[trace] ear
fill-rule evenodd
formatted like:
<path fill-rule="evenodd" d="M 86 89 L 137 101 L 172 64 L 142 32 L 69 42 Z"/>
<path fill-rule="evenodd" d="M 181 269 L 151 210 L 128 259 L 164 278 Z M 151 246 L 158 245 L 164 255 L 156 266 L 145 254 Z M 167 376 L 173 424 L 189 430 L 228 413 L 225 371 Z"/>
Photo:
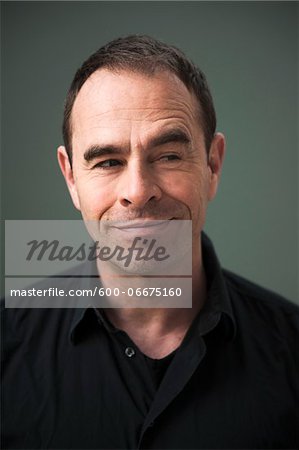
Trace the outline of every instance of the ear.
<path fill-rule="evenodd" d="M 64 177 L 70 194 L 74 205 L 79 211 L 80 209 L 80 203 L 77 190 L 76 185 L 74 178 L 72 167 L 71 167 L 68 155 L 64 146 L 59 146 L 57 150 L 57 156 L 60 167 L 61 170 Z"/>
<path fill-rule="evenodd" d="M 220 179 L 221 172 L 223 164 L 225 152 L 225 136 L 221 133 L 216 133 L 212 141 L 210 148 L 208 159 L 208 164 L 210 171 L 210 181 L 208 199 L 211 200 L 215 197 L 219 183 Z"/>

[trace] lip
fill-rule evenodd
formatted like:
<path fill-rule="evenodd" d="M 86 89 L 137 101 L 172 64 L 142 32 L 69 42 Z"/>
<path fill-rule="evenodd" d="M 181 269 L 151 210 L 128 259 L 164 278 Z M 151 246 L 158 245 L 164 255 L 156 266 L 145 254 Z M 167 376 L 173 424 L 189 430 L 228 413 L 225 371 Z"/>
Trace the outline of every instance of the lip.
<path fill-rule="evenodd" d="M 110 226 L 111 232 L 113 229 L 115 233 L 124 238 L 127 236 L 128 238 L 132 239 L 132 237 L 144 237 L 148 236 L 156 237 L 160 236 L 166 232 L 172 219 L 160 220 L 148 219 L 144 220 L 137 220 L 117 223 Z"/>
<path fill-rule="evenodd" d="M 132 230 L 150 228 L 156 228 L 154 227 L 160 228 L 161 226 L 168 225 L 168 222 L 174 219 L 157 220 L 151 219 L 141 220 L 135 221 L 127 221 L 129 222 L 122 225 L 113 225 L 112 228 L 116 228 L 123 231 L 128 230 Z"/>

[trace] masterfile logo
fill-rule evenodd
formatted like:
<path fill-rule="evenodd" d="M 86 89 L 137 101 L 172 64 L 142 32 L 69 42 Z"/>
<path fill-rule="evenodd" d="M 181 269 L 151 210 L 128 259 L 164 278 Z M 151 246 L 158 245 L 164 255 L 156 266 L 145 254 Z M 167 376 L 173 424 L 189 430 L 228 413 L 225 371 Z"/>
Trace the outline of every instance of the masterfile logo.
<path fill-rule="evenodd" d="M 14 298 L 23 298 L 23 302 L 11 301 L 8 307 L 78 307 L 88 300 L 76 301 L 81 297 L 95 297 L 97 305 L 103 307 L 189 307 L 192 303 L 192 228 L 191 221 L 170 220 L 147 220 L 129 221 L 6 221 L 6 254 L 5 263 L 6 291 Z M 34 289 L 37 282 L 41 289 Z M 93 284 L 90 289 L 91 279 Z"/>

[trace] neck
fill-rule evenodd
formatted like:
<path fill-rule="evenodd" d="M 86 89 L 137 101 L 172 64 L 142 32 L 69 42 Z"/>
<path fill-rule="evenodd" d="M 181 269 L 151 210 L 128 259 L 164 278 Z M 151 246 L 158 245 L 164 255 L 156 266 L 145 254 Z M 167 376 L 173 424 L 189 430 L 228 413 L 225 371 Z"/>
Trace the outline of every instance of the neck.
<path fill-rule="evenodd" d="M 177 348 L 181 343 L 193 320 L 203 306 L 206 299 L 206 279 L 201 256 L 201 247 L 198 246 L 199 250 L 193 255 L 192 268 L 193 266 L 192 289 L 192 308 L 186 308 L 109 308 L 105 309 L 105 313 L 114 326 L 125 331 L 142 352 L 151 357 L 156 358 L 162 358 Z M 105 287 L 111 286 L 111 276 L 106 277 L 101 272 L 102 282 Z"/>

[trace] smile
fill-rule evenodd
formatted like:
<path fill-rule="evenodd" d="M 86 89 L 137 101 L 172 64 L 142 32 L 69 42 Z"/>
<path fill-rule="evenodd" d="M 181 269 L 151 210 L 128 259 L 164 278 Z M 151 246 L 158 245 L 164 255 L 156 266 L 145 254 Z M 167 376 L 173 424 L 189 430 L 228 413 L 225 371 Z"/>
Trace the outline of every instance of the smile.
<path fill-rule="evenodd" d="M 160 233 L 165 230 L 166 230 L 169 225 L 169 222 L 174 219 L 158 220 L 151 220 L 148 219 L 144 220 L 122 222 L 109 227 L 113 228 L 123 233 L 141 235 L 143 236 L 149 234 Z"/>

